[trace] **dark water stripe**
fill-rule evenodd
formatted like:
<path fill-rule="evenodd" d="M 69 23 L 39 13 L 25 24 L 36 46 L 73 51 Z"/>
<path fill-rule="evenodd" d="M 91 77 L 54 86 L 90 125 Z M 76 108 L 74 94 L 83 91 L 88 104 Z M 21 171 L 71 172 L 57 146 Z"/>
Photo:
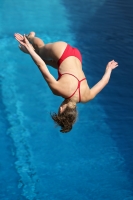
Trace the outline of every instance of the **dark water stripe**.
<path fill-rule="evenodd" d="M 97 98 L 100 104 L 104 109 L 107 115 L 106 123 L 112 131 L 111 136 L 116 142 L 120 152 L 126 161 L 127 169 L 129 173 L 130 180 L 133 181 L 133 157 L 131 156 L 133 151 L 133 140 L 132 135 L 133 131 L 133 127 L 132 123 L 133 119 L 133 93 L 130 91 L 133 87 L 133 83 L 132 79 L 133 75 L 133 71 L 132 67 L 133 59 L 132 55 L 133 49 L 133 28 L 132 24 L 133 18 L 133 2 L 131 1 L 126 2 L 121 0 L 109 1 L 111 0 L 101 2 L 101 6 L 98 7 L 98 2 L 95 2 L 92 7 L 91 1 L 85 0 L 84 1 L 78 0 L 78 10 L 77 7 L 77 1 L 73 0 L 69 1 L 62 0 L 69 14 L 69 18 L 73 24 L 69 27 L 74 33 L 76 35 L 77 43 L 83 54 L 85 71 L 88 77 L 92 76 L 93 77 L 90 82 L 92 86 L 98 80 L 99 76 L 103 74 L 106 64 L 109 60 L 116 59 L 119 63 L 119 68 L 114 71 L 113 72 L 109 85 L 107 86 Z M 93 13 L 91 10 L 94 5 Z M 89 64 L 89 70 L 87 68 Z"/>

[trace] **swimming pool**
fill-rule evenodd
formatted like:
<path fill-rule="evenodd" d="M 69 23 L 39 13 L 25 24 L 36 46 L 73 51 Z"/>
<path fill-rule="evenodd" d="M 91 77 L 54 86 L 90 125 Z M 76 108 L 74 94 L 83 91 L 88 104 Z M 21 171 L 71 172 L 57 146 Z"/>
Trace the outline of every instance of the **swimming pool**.
<path fill-rule="evenodd" d="M 52 1 L 52 3 L 40 0 L 39 2 L 25 1 L 20 2 L 13 0 L 12 2 L 0 0 L 1 5 L 0 10 L 0 37 L 1 43 L 0 47 L 1 57 L 0 64 L 1 68 L 0 79 L 0 134 L 1 138 L 0 143 L 0 155 L 1 159 L 0 164 L 0 199 L 3 200 L 40 200 L 44 199 L 49 200 L 101 200 L 105 199 L 110 200 L 133 200 L 133 159 L 132 155 L 133 147 L 133 136 L 132 138 L 133 127 L 132 123 L 133 117 L 132 71 L 133 31 L 132 22 L 133 14 L 132 10 L 133 6 L 131 2 L 125 6 L 125 2 L 120 0 L 114 1 L 90 1 L 84 0 L 84 5 L 81 0 L 78 1 L 74 0 L 69 1 L 61 0 Z M 43 38 L 46 43 L 51 41 L 64 40 L 77 47 L 81 50 L 83 57 L 83 66 L 90 86 L 96 83 L 103 75 L 107 62 L 112 59 L 118 60 L 119 64 L 119 68 L 114 71 L 109 84 L 95 100 L 87 104 L 81 104 L 78 106 L 79 114 L 78 120 L 72 131 L 65 135 L 60 133 L 58 128 L 55 129 L 54 125 L 49 113 L 56 110 L 62 99 L 53 96 L 36 67 L 28 56 L 18 50 L 17 43 L 12 36 L 14 32 L 26 33 L 32 30 L 36 31 L 39 37 Z M 56 70 L 50 69 L 53 74 L 57 77 Z"/>

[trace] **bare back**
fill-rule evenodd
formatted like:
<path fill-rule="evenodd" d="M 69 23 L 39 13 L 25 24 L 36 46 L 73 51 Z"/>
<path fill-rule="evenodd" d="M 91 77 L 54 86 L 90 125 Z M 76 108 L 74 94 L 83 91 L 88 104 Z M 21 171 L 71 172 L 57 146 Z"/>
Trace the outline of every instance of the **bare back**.
<path fill-rule="evenodd" d="M 58 81 L 61 87 L 57 93 L 57 95 L 59 95 L 65 98 L 66 98 L 76 90 L 74 89 L 78 87 L 77 86 L 78 82 L 76 78 L 70 75 L 68 75 L 71 74 L 72 74 L 78 78 L 78 80 L 85 78 L 85 75 L 83 71 L 82 70 L 82 64 L 79 59 L 74 56 L 69 56 L 62 62 L 58 69 L 58 64 L 56 67 L 59 71 L 62 74 L 64 74 L 60 79 Z M 41 50 L 40 52 L 41 56 L 44 60 L 47 59 L 51 59 L 58 63 L 58 61 L 62 55 L 65 49 L 66 49 L 67 43 L 63 42 L 56 42 L 54 43 L 46 44 Z M 86 102 L 86 98 L 85 97 L 86 92 L 89 88 L 89 87 L 86 80 L 84 80 L 81 84 L 80 86 L 81 102 Z M 73 97 L 70 98 L 72 99 L 78 103 L 79 95 L 78 89 Z M 66 74 L 63 73 L 69 73 L 70 74 Z"/>

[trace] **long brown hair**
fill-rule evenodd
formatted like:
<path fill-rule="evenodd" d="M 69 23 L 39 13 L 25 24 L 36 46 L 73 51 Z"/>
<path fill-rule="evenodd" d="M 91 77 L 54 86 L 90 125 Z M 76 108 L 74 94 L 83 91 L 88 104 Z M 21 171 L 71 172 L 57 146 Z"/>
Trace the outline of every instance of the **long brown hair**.
<path fill-rule="evenodd" d="M 56 125 L 61 126 L 61 128 L 60 132 L 64 133 L 69 132 L 72 128 L 73 124 L 76 122 L 77 116 L 77 111 L 76 107 L 72 108 L 71 108 L 67 106 L 67 108 L 60 114 L 61 113 L 57 114 L 55 113 L 51 114 L 52 119 L 53 119 L 56 124 Z"/>

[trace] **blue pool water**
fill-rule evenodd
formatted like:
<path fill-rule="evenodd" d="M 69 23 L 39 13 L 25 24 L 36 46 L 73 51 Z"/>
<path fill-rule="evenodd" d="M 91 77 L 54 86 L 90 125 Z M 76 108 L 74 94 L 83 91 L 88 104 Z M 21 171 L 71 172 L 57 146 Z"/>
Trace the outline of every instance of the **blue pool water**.
<path fill-rule="evenodd" d="M 133 200 L 133 123 L 133 84 L 132 80 L 133 74 L 133 58 L 132 54 L 133 50 L 133 28 L 132 24 L 133 16 L 133 3 L 129 0 L 128 3 L 123 0 L 104 0 L 98 1 L 84 0 L 84 2 L 80 0 L 60 0 L 52 1 L 52 4 L 48 1 L 39 0 L 39 2 L 29 0 L 29 1 L 24 0 L 19 2 L 15 0 L 9 1 L 4 1 L 0 0 L 0 56 L 0 139 L 0 200 L 104 200 Z M 78 105 L 79 115 L 78 120 L 71 132 L 67 134 L 60 134 L 59 129 L 54 126 L 49 113 L 56 110 L 63 98 L 53 96 L 35 65 L 27 54 L 26 55 L 19 51 L 17 43 L 13 37 L 13 33 L 18 32 L 23 33 L 27 33 L 33 29 L 46 43 L 59 40 L 63 40 L 79 48 L 83 56 L 83 66 L 86 76 L 91 87 L 101 78 L 104 72 L 107 62 L 115 58 L 119 63 L 119 67 L 113 71 L 109 84 L 91 103 Z M 56 78 L 57 74 L 54 69 L 49 69 Z"/>

